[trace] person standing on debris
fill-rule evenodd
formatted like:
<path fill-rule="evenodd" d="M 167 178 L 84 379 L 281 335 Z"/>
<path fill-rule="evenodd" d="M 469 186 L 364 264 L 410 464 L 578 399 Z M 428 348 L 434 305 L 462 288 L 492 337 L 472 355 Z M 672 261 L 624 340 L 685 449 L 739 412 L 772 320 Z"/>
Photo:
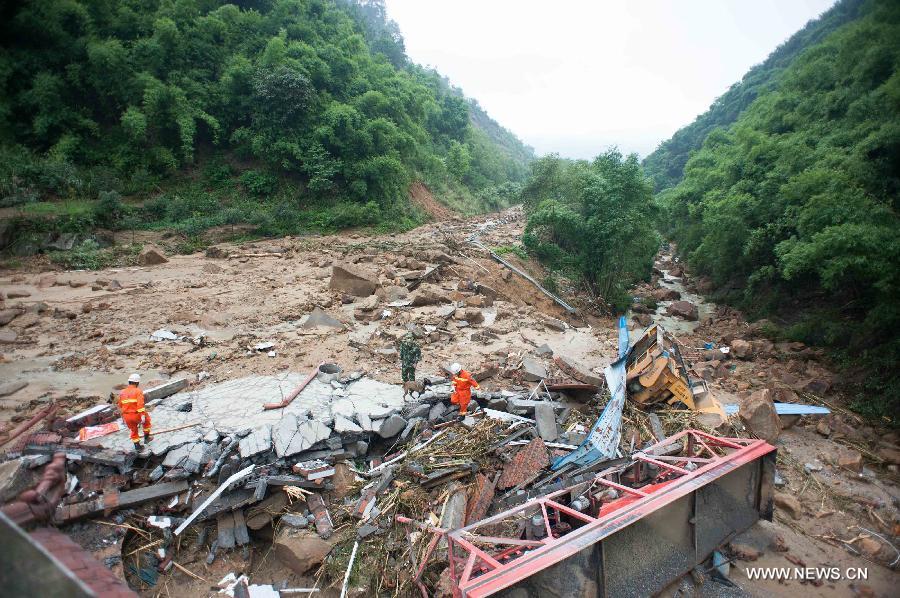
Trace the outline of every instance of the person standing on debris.
<path fill-rule="evenodd" d="M 143 392 L 138 387 L 140 383 L 140 374 L 134 373 L 128 377 L 128 386 L 121 391 L 118 402 L 124 423 L 129 428 L 131 440 L 134 444 L 136 450 L 141 450 L 141 444 L 138 428 L 143 422 L 144 439 L 148 442 L 152 441 L 151 428 L 151 419 L 145 409 Z"/>
<path fill-rule="evenodd" d="M 415 372 L 417 363 L 421 360 L 421 349 L 412 332 L 407 332 L 401 340 L 399 347 L 399 352 L 401 363 L 401 374 L 403 382 L 415 382 Z"/>
<path fill-rule="evenodd" d="M 452 383 L 454 390 L 451 396 L 450 400 L 452 404 L 458 404 L 460 409 L 460 415 L 465 416 L 468 406 L 471 400 L 472 387 L 476 389 L 480 388 L 477 382 L 468 371 L 462 369 L 462 366 L 458 363 L 453 363 L 450 369 L 453 376 Z"/>

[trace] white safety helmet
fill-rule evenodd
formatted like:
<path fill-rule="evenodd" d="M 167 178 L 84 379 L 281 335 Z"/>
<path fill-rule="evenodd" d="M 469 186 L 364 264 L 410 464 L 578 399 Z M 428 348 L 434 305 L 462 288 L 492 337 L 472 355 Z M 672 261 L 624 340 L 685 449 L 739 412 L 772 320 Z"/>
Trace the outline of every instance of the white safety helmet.
<path fill-rule="evenodd" d="M 450 369 L 451 373 L 455 375 L 458 374 L 462 370 L 462 366 L 458 363 L 453 363 L 450 367 Z"/>
<path fill-rule="evenodd" d="M 134 373 L 130 375 L 128 379 L 128 383 L 140 383 L 141 379 L 141 377 L 138 373 Z"/>

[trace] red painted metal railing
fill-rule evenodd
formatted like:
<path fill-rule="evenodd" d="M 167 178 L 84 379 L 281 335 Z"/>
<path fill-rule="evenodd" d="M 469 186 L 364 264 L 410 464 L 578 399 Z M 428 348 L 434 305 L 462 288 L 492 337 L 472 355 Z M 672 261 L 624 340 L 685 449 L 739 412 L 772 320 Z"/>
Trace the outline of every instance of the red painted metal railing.
<path fill-rule="evenodd" d="M 558 490 L 463 528 L 448 530 L 397 516 L 395 520 L 406 525 L 415 582 L 425 598 L 429 592 L 421 579 L 441 540 L 446 540 L 450 576 L 455 596 L 488 596 L 564 560 L 620 529 L 738 468 L 776 450 L 763 440 L 718 437 L 696 430 L 685 430 L 632 456 L 629 463 L 601 471 L 589 482 Z M 419 559 L 411 535 L 413 526 L 433 535 Z"/>

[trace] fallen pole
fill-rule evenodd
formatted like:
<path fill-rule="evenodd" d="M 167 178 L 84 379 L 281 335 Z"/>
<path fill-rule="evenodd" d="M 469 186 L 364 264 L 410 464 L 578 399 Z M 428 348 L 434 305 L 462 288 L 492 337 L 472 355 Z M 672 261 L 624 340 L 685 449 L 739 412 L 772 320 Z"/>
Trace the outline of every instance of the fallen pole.
<path fill-rule="evenodd" d="M 200 425 L 204 423 L 203 421 L 198 421 L 190 423 L 151 432 L 151 436 L 156 436 L 162 434 L 168 433 L 188 428 Z"/>
<path fill-rule="evenodd" d="M 295 389 L 283 400 L 279 403 L 272 403 L 264 404 L 262 409 L 267 410 L 280 409 L 287 406 L 299 395 L 318 373 L 320 367 L 326 362 L 321 362 L 296 389 Z"/>
<path fill-rule="evenodd" d="M 528 274 L 518 268 L 507 261 L 475 239 L 469 239 L 472 244 L 489 253 L 490 257 L 515 273 L 529 281 L 544 294 L 570 313 L 577 311 L 558 296 L 544 288 L 541 284 Z"/>

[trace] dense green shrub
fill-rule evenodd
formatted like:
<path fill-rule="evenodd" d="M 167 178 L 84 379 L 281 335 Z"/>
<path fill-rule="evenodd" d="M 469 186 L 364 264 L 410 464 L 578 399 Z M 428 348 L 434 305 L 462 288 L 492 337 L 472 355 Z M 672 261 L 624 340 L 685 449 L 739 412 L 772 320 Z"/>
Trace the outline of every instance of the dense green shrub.
<path fill-rule="evenodd" d="M 900 5 L 886 0 L 872 0 L 861 9 L 861 17 L 838 28 L 820 43 L 809 47 L 787 66 L 769 91 L 760 95 L 728 130 L 718 130 L 707 137 L 702 149 L 686 164 L 684 181 L 661 197 L 671 222 L 670 232 L 698 272 L 709 275 L 716 287 L 743 291 L 737 300 L 760 316 L 770 310 L 795 323 L 787 332 L 792 337 L 832 347 L 838 355 L 852 355 L 856 364 L 867 364 L 865 380 L 893 398 L 894 416 L 900 409 L 900 378 L 895 364 L 900 362 L 900 342 L 896 331 L 900 323 L 900 218 L 897 213 L 900 190 L 900 41 Z"/>
<path fill-rule="evenodd" d="M 626 290 L 635 282 L 646 277 L 659 244 L 659 237 L 654 228 L 654 206 L 650 184 L 644 176 L 634 154 L 626 158 L 614 150 L 598 156 L 591 162 L 583 161 L 569 162 L 552 155 L 534 162 L 533 174 L 522 190 L 529 216 L 522 242 L 527 249 L 552 269 L 571 273 L 580 277 L 595 294 L 601 296 L 617 310 L 624 309 L 629 303 Z"/>

